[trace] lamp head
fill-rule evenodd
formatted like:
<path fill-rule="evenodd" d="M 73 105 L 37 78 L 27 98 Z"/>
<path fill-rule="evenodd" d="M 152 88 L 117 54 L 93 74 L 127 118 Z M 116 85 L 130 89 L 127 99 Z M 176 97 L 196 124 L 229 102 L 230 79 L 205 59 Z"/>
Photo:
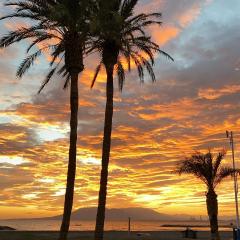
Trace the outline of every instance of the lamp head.
<path fill-rule="evenodd" d="M 226 131 L 226 137 L 229 138 L 229 131 Z"/>

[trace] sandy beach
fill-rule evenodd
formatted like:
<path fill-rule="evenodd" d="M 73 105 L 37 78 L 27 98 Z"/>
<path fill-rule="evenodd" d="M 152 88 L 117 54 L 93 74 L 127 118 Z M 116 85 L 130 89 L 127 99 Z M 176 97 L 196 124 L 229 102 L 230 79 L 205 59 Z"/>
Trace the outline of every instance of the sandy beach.
<path fill-rule="evenodd" d="M 187 239 L 182 237 L 182 233 L 179 231 L 159 231 L 137 232 L 131 232 L 130 237 L 127 232 L 123 231 L 107 231 L 105 234 L 105 240 L 178 240 Z M 3 240 L 57 240 L 58 235 L 58 231 L 2 231 L 0 234 L 0 239 Z M 93 239 L 93 232 L 88 231 L 84 231 L 80 232 L 75 231 L 69 233 L 69 240 L 88 240 Z M 209 232 L 203 231 L 199 231 L 197 234 L 197 239 L 206 240 L 210 240 Z M 222 240 L 233 240 L 232 232 L 221 232 L 220 234 Z M 142 236 L 138 236 L 139 233 L 142 233 Z"/>

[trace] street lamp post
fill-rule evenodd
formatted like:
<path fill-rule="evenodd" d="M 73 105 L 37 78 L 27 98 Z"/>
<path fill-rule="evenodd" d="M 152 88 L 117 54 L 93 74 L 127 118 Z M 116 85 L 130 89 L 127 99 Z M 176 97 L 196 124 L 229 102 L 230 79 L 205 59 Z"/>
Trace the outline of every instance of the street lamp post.
<path fill-rule="evenodd" d="M 235 197 L 236 213 L 236 221 L 237 229 L 239 229 L 239 217 L 238 200 L 238 188 L 237 179 L 237 175 L 238 174 L 234 173 L 234 187 Z M 230 142 L 230 144 L 232 152 L 233 169 L 235 170 L 236 169 L 235 160 L 234 147 L 234 143 L 233 132 L 231 131 L 226 131 L 226 135 Z"/>

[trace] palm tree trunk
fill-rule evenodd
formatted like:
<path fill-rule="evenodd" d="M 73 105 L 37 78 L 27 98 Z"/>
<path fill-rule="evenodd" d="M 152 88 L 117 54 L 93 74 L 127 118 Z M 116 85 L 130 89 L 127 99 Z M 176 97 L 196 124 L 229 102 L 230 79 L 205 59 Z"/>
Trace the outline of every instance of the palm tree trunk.
<path fill-rule="evenodd" d="M 210 223 L 211 235 L 211 240 L 219 240 L 220 238 L 218 230 L 218 205 L 217 196 L 214 190 L 213 189 L 209 189 L 208 194 L 207 192 L 206 197 L 207 209 Z"/>
<path fill-rule="evenodd" d="M 69 229 L 71 213 L 72 211 L 74 191 L 74 186 L 76 170 L 76 151 L 77 137 L 78 115 L 78 72 L 72 72 L 71 75 L 71 79 L 70 102 L 71 113 L 70 122 L 70 136 L 69 159 L 68 165 L 67 182 L 66 191 L 65 195 L 64 210 L 59 240 L 66 240 Z"/>
<path fill-rule="evenodd" d="M 106 66 L 107 77 L 106 90 L 106 95 L 107 99 L 105 112 L 104 135 L 103 139 L 102 152 L 102 167 L 100 181 L 100 186 L 98 204 L 95 231 L 95 240 L 103 240 L 104 229 L 105 213 L 106 199 L 107 193 L 108 171 L 109 160 L 111 144 L 112 123 L 113 111 L 113 96 L 114 92 L 113 81 L 113 65 L 109 65 L 111 66 Z"/>

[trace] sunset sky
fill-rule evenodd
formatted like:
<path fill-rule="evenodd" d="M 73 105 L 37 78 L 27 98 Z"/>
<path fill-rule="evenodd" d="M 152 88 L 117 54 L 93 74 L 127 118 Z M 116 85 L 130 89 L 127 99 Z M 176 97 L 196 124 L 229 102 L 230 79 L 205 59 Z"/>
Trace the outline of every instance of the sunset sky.
<path fill-rule="evenodd" d="M 227 129 L 235 132 L 237 163 L 240 156 L 240 65 L 240 0 L 141 0 L 137 12 L 159 11 L 163 13 L 163 24 L 162 28 L 154 27 L 149 31 L 164 51 L 168 52 L 175 60 L 174 64 L 161 56 L 157 56 L 155 67 L 157 82 L 152 84 L 147 76 L 144 84 L 140 84 L 135 71 L 127 75 L 123 93 L 119 93 L 116 80 L 115 105 L 107 207 L 130 207 L 137 206 L 151 208 L 163 213 L 172 214 L 206 215 L 205 198 L 205 186 L 190 176 L 178 176 L 172 173 L 178 161 L 198 150 L 205 151 L 210 147 L 216 151 L 230 147 L 224 133 Z M 40 95 L 36 95 L 48 66 L 48 55 L 44 56 L 22 80 L 16 79 L 15 75 L 17 67 L 25 55 L 26 41 L 5 50 L 0 50 L 0 214 L 0 218 L 34 217 L 49 216 L 62 213 L 68 156 L 69 114 L 69 90 L 62 90 L 64 81 L 56 76 Z M 79 79 L 80 100 L 78 142 L 78 164 L 74 208 L 96 206 L 97 202 L 101 155 L 101 148 L 105 100 L 105 72 L 101 73 L 97 83 L 91 91 L 90 86 L 96 64 L 96 56 L 89 56 L 85 62 L 86 69 Z M 233 183 L 230 178 L 217 189 L 220 216 L 230 216 L 234 214 L 234 202 Z M 1 22 L 0 27 L 1 36 L 25 23 L 13 20 Z M 0 2 L 0 16 L 9 12 Z M 229 150 L 224 163 L 231 164 L 231 156 Z"/>

